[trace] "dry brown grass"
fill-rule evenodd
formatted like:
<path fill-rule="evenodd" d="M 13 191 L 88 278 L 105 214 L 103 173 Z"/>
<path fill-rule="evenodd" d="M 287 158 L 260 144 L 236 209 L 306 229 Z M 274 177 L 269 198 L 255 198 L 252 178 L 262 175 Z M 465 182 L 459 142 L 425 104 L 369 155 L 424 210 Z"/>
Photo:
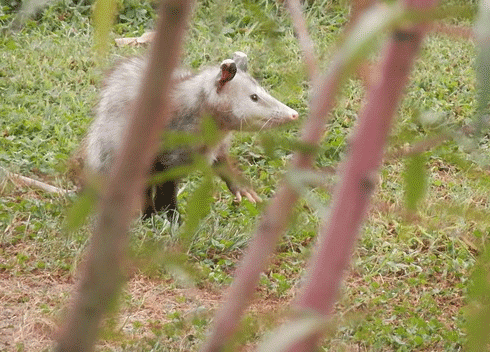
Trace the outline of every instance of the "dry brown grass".
<path fill-rule="evenodd" d="M 43 272 L 19 275 L 2 272 L 0 278 L 0 351 L 39 351 L 49 348 L 53 341 L 62 312 L 68 303 L 75 283 L 72 277 L 47 274 Z M 161 328 L 165 324 L 171 322 L 168 314 L 178 311 L 185 317 L 199 311 L 205 310 L 207 315 L 212 313 L 220 303 L 222 294 L 209 289 L 187 288 L 175 288 L 172 282 L 147 277 L 141 274 L 136 274 L 128 281 L 124 294 L 125 300 L 116 314 L 117 325 L 113 328 L 123 340 L 132 341 L 155 337 L 153 330 Z M 286 300 L 269 297 L 265 299 L 257 299 L 250 308 L 250 316 L 261 316 L 274 313 L 276 315 L 287 307 Z M 97 349 L 116 349 L 120 341 L 100 340 Z"/>
<path fill-rule="evenodd" d="M 66 301 L 67 295 L 72 286 L 72 280 L 43 272 L 38 273 L 18 275 L 2 272 L 0 276 L 0 351 L 16 351 L 20 350 L 39 351 L 49 346 L 57 325 L 55 315 Z"/>

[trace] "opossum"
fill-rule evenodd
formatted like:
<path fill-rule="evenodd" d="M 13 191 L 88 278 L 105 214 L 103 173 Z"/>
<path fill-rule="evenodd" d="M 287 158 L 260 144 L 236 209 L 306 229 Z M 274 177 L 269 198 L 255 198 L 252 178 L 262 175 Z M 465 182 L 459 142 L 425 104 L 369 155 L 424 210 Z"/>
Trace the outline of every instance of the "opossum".
<path fill-rule="evenodd" d="M 235 177 L 230 177 L 230 171 L 237 172 L 231 166 L 227 154 L 231 131 L 258 131 L 281 125 L 298 118 L 298 112 L 275 99 L 264 90 L 247 72 L 247 55 L 237 51 L 232 59 L 226 59 L 217 67 L 209 67 L 196 74 L 182 69 L 175 70 L 173 74 L 173 84 L 170 94 L 171 118 L 165 129 L 177 131 L 197 132 L 205 115 L 210 116 L 222 134 L 222 140 L 211 150 L 202 150 L 213 164 L 225 168 L 227 172 L 216 171 L 239 201 L 243 195 L 254 202 L 261 199 L 252 189 L 240 184 Z M 123 135 L 131 115 L 131 108 L 137 96 L 148 61 L 146 57 L 132 57 L 125 60 L 113 69 L 106 79 L 96 111 L 96 115 L 88 131 L 86 142 L 86 166 L 89 172 L 106 176 L 122 143 Z M 142 217 L 150 217 L 153 213 L 165 210 L 175 214 L 177 210 L 176 192 L 178 180 L 172 180 L 153 186 L 149 184 L 146 190 Z M 190 162 L 192 158 L 192 151 L 184 148 L 177 148 L 173 150 L 161 151 L 155 159 L 150 174 L 161 172 Z"/>

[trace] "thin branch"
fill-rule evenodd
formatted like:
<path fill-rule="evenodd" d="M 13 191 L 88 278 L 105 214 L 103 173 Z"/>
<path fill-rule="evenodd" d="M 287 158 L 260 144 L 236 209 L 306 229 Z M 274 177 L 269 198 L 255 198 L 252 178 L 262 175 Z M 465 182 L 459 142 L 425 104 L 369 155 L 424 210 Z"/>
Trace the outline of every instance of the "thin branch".
<path fill-rule="evenodd" d="M 242 315 L 255 291 L 261 273 L 266 267 L 270 256 L 274 251 L 277 241 L 284 232 L 290 220 L 293 207 L 299 196 L 296 190 L 291 187 L 287 182 L 283 182 L 264 212 L 252 241 L 249 246 L 235 274 L 235 279 L 226 294 L 224 303 L 215 315 L 212 331 L 202 350 L 204 352 L 213 352 L 222 350 L 236 330 Z M 318 145 L 325 131 L 325 118 L 333 108 L 344 76 L 344 61 L 334 59 L 330 70 L 320 79 L 313 81 L 313 95 L 310 114 L 304 125 L 301 141 L 308 145 Z M 296 152 L 292 164 L 293 168 L 310 169 L 315 156 L 311 153 Z"/>
<path fill-rule="evenodd" d="M 291 15 L 292 19 L 296 32 L 301 49 L 303 53 L 304 60 L 308 73 L 311 83 L 317 77 L 318 71 L 318 64 L 315 53 L 314 44 L 309 35 L 305 19 L 302 14 L 301 7 L 299 0 L 286 0 L 285 2 L 288 9 Z"/>
<path fill-rule="evenodd" d="M 109 182 L 101 201 L 99 215 L 78 286 L 75 303 L 59 336 L 56 350 L 60 352 L 91 351 L 95 343 L 98 326 L 103 315 L 116 298 L 124 281 L 123 269 L 124 255 L 128 239 L 128 229 L 137 203 L 143 192 L 144 184 L 150 165 L 158 146 L 159 136 L 168 118 L 168 99 L 162 99 L 169 93 L 171 73 L 177 64 L 191 7 L 192 0 L 166 0 L 160 6 L 159 19 L 155 41 L 147 71 L 135 105 L 133 114 L 122 149 L 109 176 Z"/>
<path fill-rule="evenodd" d="M 52 193 L 63 195 L 68 195 L 75 194 L 76 190 L 67 190 L 54 186 L 48 184 L 40 181 L 11 172 L 0 166 L 0 171 L 4 173 L 13 183 L 24 185 L 35 188 L 40 189 L 47 192 Z"/>
<path fill-rule="evenodd" d="M 398 158 L 406 156 L 410 156 L 422 153 L 443 143 L 452 137 L 448 134 L 442 133 L 432 137 L 421 141 L 407 148 L 401 148 L 387 155 L 386 159 Z"/>
<path fill-rule="evenodd" d="M 400 30 L 394 33 L 386 49 L 384 61 L 381 66 L 381 76 L 379 84 L 373 87 L 368 94 L 368 102 L 359 116 L 359 125 L 344 167 L 339 168 L 343 171 L 341 184 L 336 188 L 329 216 L 323 224 L 320 233 L 318 251 L 312 259 L 308 271 L 308 276 L 296 304 L 298 312 L 312 312 L 326 316 L 330 315 L 338 295 L 343 275 L 348 266 L 356 238 L 365 215 L 376 183 L 375 178 L 383 157 L 383 152 L 394 114 L 406 83 L 412 66 L 426 30 L 426 25 L 418 25 L 408 30 Z M 295 344 L 289 351 L 294 352 L 313 351 L 321 335 L 314 333 Z M 430 8 L 435 5 L 435 1 L 414 0 L 406 3 L 418 9 Z"/>

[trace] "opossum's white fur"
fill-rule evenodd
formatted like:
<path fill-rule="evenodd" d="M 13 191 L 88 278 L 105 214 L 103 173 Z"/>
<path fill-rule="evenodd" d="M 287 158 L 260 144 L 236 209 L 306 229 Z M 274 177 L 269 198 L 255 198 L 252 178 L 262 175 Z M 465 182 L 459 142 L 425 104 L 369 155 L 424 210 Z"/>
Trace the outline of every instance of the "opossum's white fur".
<path fill-rule="evenodd" d="M 196 75 L 184 70 L 176 70 L 173 75 L 174 83 L 170 96 L 172 111 L 172 116 L 167 128 L 171 130 L 193 131 L 198 128 L 204 115 L 212 116 L 219 129 L 225 132 L 235 130 L 256 131 L 273 127 L 297 118 L 298 113 L 272 97 L 248 74 L 238 69 L 233 79 L 225 83 L 218 93 L 216 83 L 221 74 L 220 66 L 206 68 Z M 120 146 L 131 114 L 132 107 L 139 91 L 147 64 L 147 58 L 134 57 L 121 62 L 107 77 L 96 112 L 96 116 L 89 130 L 87 138 L 87 165 L 90 170 L 99 173 L 106 173 L 111 165 L 116 152 Z M 225 138 L 224 143 L 230 138 Z"/>

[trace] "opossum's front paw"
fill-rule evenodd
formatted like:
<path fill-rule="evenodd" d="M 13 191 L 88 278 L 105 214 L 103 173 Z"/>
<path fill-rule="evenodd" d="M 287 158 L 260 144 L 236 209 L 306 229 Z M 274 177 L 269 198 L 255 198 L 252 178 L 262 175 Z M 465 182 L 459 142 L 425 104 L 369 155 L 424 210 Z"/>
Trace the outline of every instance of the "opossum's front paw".
<path fill-rule="evenodd" d="M 235 199 L 237 202 L 241 202 L 242 198 L 242 197 L 246 197 L 250 202 L 254 203 L 258 202 L 262 202 L 262 200 L 253 189 L 244 187 L 233 187 L 232 193 L 235 195 Z"/>

